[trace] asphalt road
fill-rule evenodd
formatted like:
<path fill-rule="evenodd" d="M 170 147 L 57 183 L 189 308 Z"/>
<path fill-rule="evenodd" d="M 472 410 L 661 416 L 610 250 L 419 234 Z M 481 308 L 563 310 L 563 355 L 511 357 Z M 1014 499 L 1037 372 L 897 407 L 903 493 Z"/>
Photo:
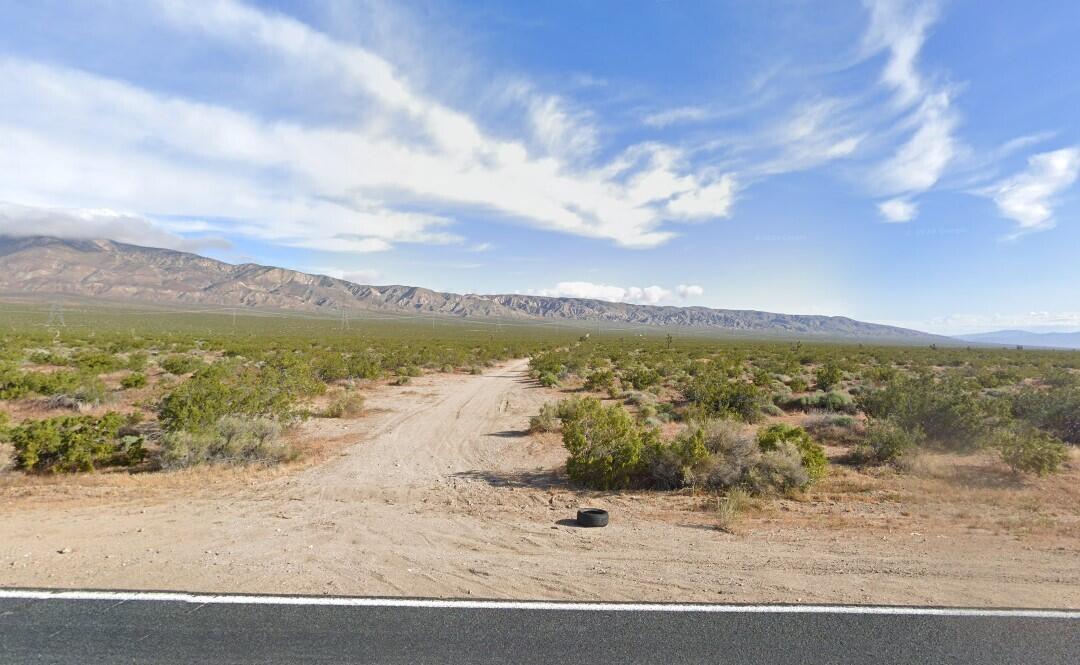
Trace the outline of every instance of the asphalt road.
<path fill-rule="evenodd" d="M 518 603 L 457 603 L 355 599 L 298 599 L 90 593 L 64 595 L 0 589 L 0 663 L 208 663 L 543 663 L 713 663 L 1003 663 L 1046 664 L 1080 663 L 1080 612 L 987 614 L 881 608 L 567 605 Z"/>

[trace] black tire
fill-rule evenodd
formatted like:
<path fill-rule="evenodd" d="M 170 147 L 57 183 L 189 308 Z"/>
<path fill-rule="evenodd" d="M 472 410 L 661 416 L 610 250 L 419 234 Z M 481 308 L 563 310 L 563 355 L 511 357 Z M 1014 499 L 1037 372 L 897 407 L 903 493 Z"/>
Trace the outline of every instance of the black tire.
<path fill-rule="evenodd" d="M 608 525 L 609 515 L 606 510 L 594 508 L 587 508 L 577 511 L 577 525 L 584 527 L 603 527 Z"/>

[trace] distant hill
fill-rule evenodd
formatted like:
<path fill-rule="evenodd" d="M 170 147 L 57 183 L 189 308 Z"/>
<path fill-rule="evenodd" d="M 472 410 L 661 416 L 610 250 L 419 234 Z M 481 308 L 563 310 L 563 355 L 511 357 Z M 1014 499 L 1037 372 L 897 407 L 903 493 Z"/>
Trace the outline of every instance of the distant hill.
<path fill-rule="evenodd" d="M 1013 346 L 1017 345 L 1039 347 L 1070 349 L 1080 349 L 1080 331 L 1072 332 L 1051 332 L 1039 333 L 1021 330 L 1002 330 L 992 332 L 955 336 L 959 340 L 987 344 L 995 344 Z"/>
<path fill-rule="evenodd" d="M 760 311 L 641 305 L 576 298 L 558 298 L 515 294 L 487 295 L 442 293 L 415 286 L 389 285 L 380 286 L 362 285 L 335 278 L 249 263 L 235 265 L 184 252 L 125 244 L 107 240 L 73 240 L 44 237 L 0 238 L 0 294 L 22 297 L 76 296 L 118 303 L 147 303 L 159 306 L 238 307 L 294 311 L 372 311 L 465 317 L 576 321 L 657 326 L 675 326 L 745 334 L 917 343 L 948 343 L 949 339 L 903 328 L 866 323 L 843 317 L 779 314 Z"/>

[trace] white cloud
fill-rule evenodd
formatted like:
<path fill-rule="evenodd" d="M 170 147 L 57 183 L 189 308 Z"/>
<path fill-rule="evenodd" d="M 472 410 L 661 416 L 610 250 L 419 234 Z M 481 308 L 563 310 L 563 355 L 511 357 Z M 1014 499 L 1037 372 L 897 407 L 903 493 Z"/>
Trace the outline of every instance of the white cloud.
<path fill-rule="evenodd" d="M 565 101 L 555 95 L 539 95 L 533 94 L 528 96 L 529 118 L 533 131 L 535 142 L 548 154 L 571 158 L 585 156 L 593 152 L 597 146 L 596 130 L 581 113 L 576 115 L 568 109 Z"/>
<path fill-rule="evenodd" d="M 227 249 L 231 245 L 223 239 L 215 237 L 183 237 L 165 228 L 160 224 L 140 216 L 107 209 L 71 209 L 31 207 L 0 201 L 0 235 L 18 237 L 43 235 L 69 239 L 95 239 L 106 238 L 125 243 L 174 249 L 185 251 L 198 251 L 209 248 Z"/>
<path fill-rule="evenodd" d="M 1075 182 L 1080 172 L 1080 149 L 1072 147 L 1038 154 L 1029 158 L 1027 169 L 992 186 L 982 193 L 992 197 L 1002 215 L 1017 222 L 1021 231 L 1027 231 L 1047 228 L 1053 225 L 1053 206 L 1055 197 Z"/>
<path fill-rule="evenodd" d="M 374 283 L 379 279 L 380 274 L 377 270 L 371 269 L 359 269 L 322 267 L 309 269 L 309 273 L 324 275 L 363 285 L 369 285 Z"/>
<path fill-rule="evenodd" d="M 932 1 L 912 0 L 863 0 L 870 12 L 871 22 L 863 41 L 864 48 L 870 53 L 888 51 L 888 59 L 881 75 L 882 81 L 896 91 L 898 105 L 906 105 L 916 103 L 926 94 L 924 89 L 925 83 L 917 67 L 917 59 L 927 37 L 928 30 L 938 17 L 937 3 Z"/>
<path fill-rule="evenodd" d="M 768 139 L 778 150 L 776 155 L 755 167 L 755 171 L 768 175 L 807 170 L 840 159 L 852 156 L 865 139 L 864 132 L 856 128 L 846 103 L 830 98 L 796 104 L 794 108 L 766 132 Z"/>
<path fill-rule="evenodd" d="M 698 285 L 685 285 L 681 284 L 677 286 L 676 291 L 680 298 L 685 298 L 698 297 L 704 294 L 704 288 Z"/>
<path fill-rule="evenodd" d="M 957 154 L 957 146 L 953 133 L 958 123 L 958 117 L 951 107 L 950 94 L 945 91 L 939 91 L 927 97 L 911 117 L 916 129 L 907 141 L 897 149 L 893 156 L 881 165 L 877 171 L 878 188 L 891 193 L 916 193 L 926 191 L 936 184 L 949 164 Z"/>
<path fill-rule="evenodd" d="M 901 198 L 897 198 L 878 203 L 878 209 L 880 213 L 887 221 L 896 223 L 907 222 L 913 219 L 917 214 L 917 205 L 911 201 Z"/>
<path fill-rule="evenodd" d="M 726 217 L 730 214 L 736 191 L 735 182 L 732 176 L 725 174 L 711 184 L 685 192 L 671 199 L 667 205 L 667 212 L 676 217 L 686 219 L 697 219 L 719 217 Z"/>
<path fill-rule="evenodd" d="M 154 217 L 208 219 L 212 231 L 234 233 L 276 243 L 330 251 L 382 251 L 398 243 L 446 244 L 464 241 L 453 229 L 455 215 L 481 211 L 548 230 L 610 241 L 627 248 L 651 248 L 674 237 L 666 222 L 729 215 L 732 200 L 731 175 L 696 172 L 678 148 L 653 144 L 631 146 L 607 164 L 587 164 L 599 140 L 587 112 L 575 110 L 563 99 L 522 87 L 527 123 L 512 139 L 487 133 L 476 120 L 413 88 L 408 77 L 371 50 L 333 39 L 288 16 L 262 11 L 234 1 L 156 0 L 163 19 L 194 43 L 204 40 L 209 48 L 233 51 L 265 70 L 267 85 L 288 84 L 328 96 L 357 109 L 356 122 L 332 127 L 265 117 L 221 105 L 160 94 L 124 82 L 74 70 L 12 59 L 0 59 L 0 82 L 10 103 L 0 105 L 0 199 L 38 207 L 103 208 L 152 212 Z M 435 208 L 445 212 L 435 215 L 415 211 Z"/>
<path fill-rule="evenodd" d="M 1080 331 L 1080 312 L 1070 311 L 1053 312 L 1047 311 L 1030 311 L 1028 312 L 980 314 L 959 313 L 919 322 L 896 322 L 896 324 L 948 335 L 963 334 L 1011 329 L 1018 329 L 1047 332 L 1052 331 Z"/>
<path fill-rule="evenodd" d="M 644 124 L 651 127 L 660 128 L 666 127 L 671 125 L 692 122 L 699 122 L 707 119 L 711 116 L 709 112 L 705 107 L 695 106 L 684 106 L 657 112 L 646 115 L 643 120 Z"/>
<path fill-rule="evenodd" d="M 932 1 L 906 0 L 867 0 L 871 21 L 862 45 L 868 54 L 886 51 L 888 57 L 880 79 L 894 93 L 893 102 L 897 109 L 913 108 L 903 123 L 911 127 L 911 134 L 892 154 L 871 173 L 874 189 L 889 194 L 918 194 L 935 186 L 959 151 L 954 133 L 959 123 L 959 116 L 952 106 L 952 91 L 947 87 L 929 83 L 918 69 L 918 56 L 928 36 L 929 29 L 938 17 L 937 3 Z"/>
<path fill-rule="evenodd" d="M 642 287 L 631 286 L 625 287 L 581 281 L 559 282 L 555 287 L 534 291 L 535 295 L 554 297 L 593 299 L 605 301 L 655 305 L 673 302 L 678 299 L 700 296 L 705 292 L 699 285 L 679 285 L 674 291 L 657 285 Z"/>
<path fill-rule="evenodd" d="M 663 198 L 708 185 L 686 167 L 660 199 L 636 200 L 631 182 L 650 177 L 654 169 L 647 160 L 629 160 L 629 171 L 574 167 L 575 160 L 595 148 L 595 132 L 582 113 L 570 111 L 564 101 L 554 96 L 532 93 L 528 84 L 522 86 L 533 136 L 527 141 L 498 139 L 486 134 L 473 119 L 413 90 L 402 75 L 378 55 L 360 47 L 336 42 L 288 17 L 265 13 L 225 0 L 209 5 L 181 0 L 160 0 L 171 20 L 240 48 L 265 50 L 285 58 L 303 74 L 314 68 L 376 103 L 372 115 L 391 126 L 417 127 L 430 143 L 417 145 L 384 133 L 351 136 L 350 157 L 360 155 L 366 168 L 351 162 L 343 172 L 352 172 L 353 188 L 404 192 L 407 201 L 426 200 L 492 209 L 543 228 L 609 240 L 628 247 L 651 247 L 666 241 L 673 233 L 658 229 L 664 220 Z M 632 145 L 626 152 L 639 155 L 647 153 Z M 530 154 L 527 143 L 540 149 L 541 155 Z"/>

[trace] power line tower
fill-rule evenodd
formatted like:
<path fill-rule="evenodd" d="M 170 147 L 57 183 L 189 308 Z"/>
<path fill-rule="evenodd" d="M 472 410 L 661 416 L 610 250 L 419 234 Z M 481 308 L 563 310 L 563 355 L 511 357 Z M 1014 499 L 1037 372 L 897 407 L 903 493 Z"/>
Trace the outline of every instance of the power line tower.
<path fill-rule="evenodd" d="M 347 315 L 345 309 L 343 308 L 339 308 L 340 312 L 340 322 L 342 331 L 349 329 L 349 324 Z"/>
<path fill-rule="evenodd" d="M 48 318 L 46 323 L 46 327 L 67 327 L 64 318 L 64 310 L 62 302 L 57 301 L 52 303 L 50 307 Z"/>

